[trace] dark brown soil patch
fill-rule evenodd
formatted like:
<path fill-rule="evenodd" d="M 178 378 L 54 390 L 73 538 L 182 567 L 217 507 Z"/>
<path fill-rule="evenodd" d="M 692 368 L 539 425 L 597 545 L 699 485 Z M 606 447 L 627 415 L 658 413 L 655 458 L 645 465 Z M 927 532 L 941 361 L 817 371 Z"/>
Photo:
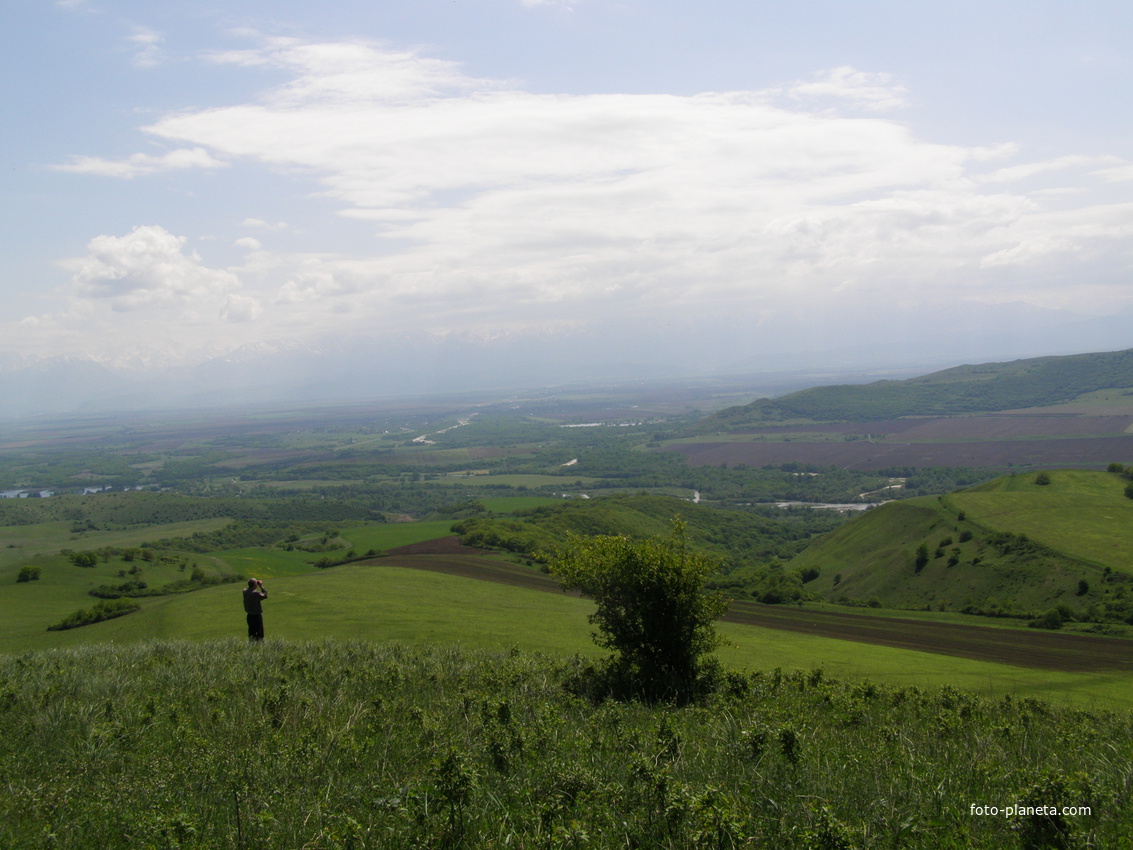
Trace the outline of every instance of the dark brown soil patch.
<path fill-rule="evenodd" d="M 771 606 L 748 602 L 734 602 L 724 620 L 742 624 L 793 631 L 826 637 L 929 652 L 1005 664 L 1070 672 L 1133 671 L 1133 642 L 1121 639 L 942 623 L 836 612 L 819 612 L 783 606 Z"/>
<path fill-rule="evenodd" d="M 1133 640 L 941 623 L 838 612 L 819 612 L 790 607 L 735 601 L 723 619 L 728 622 L 959 657 L 1018 666 L 1072 672 L 1133 671 Z M 390 550 L 387 556 L 370 562 L 376 565 L 420 569 L 553 593 L 563 593 L 555 579 L 531 567 L 506 561 L 495 554 L 463 546 L 456 537 L 447 537 Z"/>

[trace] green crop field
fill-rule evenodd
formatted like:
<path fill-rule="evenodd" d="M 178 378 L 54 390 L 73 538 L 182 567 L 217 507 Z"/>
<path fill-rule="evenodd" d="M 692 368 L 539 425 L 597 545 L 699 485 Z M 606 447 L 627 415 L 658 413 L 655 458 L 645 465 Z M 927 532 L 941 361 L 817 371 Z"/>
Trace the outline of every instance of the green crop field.
<path fill-rule="evenodd" d="M 342 535 L 359 554 L 372 549 L 379 552 L 398 547 L 430 540 L 450 534 L 452 521 L 446 520 L 382 524 L 368 524 L 343 530 Z"/>

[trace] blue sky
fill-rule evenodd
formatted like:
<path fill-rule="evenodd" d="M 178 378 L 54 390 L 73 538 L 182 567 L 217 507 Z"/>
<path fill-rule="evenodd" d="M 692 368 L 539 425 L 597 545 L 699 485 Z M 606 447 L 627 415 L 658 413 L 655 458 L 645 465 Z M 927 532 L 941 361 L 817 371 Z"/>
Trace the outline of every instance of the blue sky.
<path fill-rule="evenodd" d="M 67 354 L 118 367 L 160 369 L 244 350 L 421 335 L 481 347 L 516 338 L 536 352 L 539 340 L 580 340 L 598 355 L 645 362 L 678 345 L 685 370 L 808 365 L 853 351 L 872 361 L 961 360 L 1130 346 L 1133 246 L 1132 5 L 1127 2 L 870 2 L 423 0 L 399 2 L 125 2 L 121 0 L 10 0 L 0 12 L 4 170 L 0 262 L 0 365 Z"/>

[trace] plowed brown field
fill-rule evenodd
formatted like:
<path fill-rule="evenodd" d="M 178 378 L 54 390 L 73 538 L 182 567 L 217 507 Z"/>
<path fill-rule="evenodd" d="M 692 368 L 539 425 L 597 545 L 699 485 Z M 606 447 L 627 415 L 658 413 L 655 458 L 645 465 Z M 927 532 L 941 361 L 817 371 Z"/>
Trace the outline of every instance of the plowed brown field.
<path fill-rule="evenodd" d="M 732 623 L 798 632 L 818 636 L 908 649 L 1013 665 L 1070 672 L 1133 671 L 1133 641 L 1118 639 L 944 623 L 835 612 L 819 612 L 790 607 L 735 601 L 723 619 Z M 501 560 L 491 553 L 462 546 L 454 536 L 389 550 L 388 556 L 369 562 L 376 565 L 428 570 L 548 592 L 562 593 L 556 580 L 531 568 Z"/>

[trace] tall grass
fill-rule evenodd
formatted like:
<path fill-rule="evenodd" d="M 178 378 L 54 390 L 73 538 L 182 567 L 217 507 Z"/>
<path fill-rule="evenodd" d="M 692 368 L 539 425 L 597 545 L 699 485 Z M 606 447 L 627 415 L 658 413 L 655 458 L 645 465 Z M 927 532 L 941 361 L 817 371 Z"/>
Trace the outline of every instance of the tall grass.
<path fill-rule="evenodd" d="M 706 703 L 681 709 L 617 703 L 594 704 L 570 691 L 584 679 L 585 660 L 358 642 L 291 643 L 271 640 L 255 646 L 236 641 L 94 646 L 0 658 L 0 846 L 309 848 L 378 847 L 953 847 L 1121 846 L 1133 829 L 1133 715 L 1057 709 L 1036 700 L 985 701 L 949 687 L 933 691 L 831 681 L 820 672 L 724 674 L 721 690 Z M 1091 814 L 1046 818 L 973 816 L 971 805 L 1090 806 Z"/>

